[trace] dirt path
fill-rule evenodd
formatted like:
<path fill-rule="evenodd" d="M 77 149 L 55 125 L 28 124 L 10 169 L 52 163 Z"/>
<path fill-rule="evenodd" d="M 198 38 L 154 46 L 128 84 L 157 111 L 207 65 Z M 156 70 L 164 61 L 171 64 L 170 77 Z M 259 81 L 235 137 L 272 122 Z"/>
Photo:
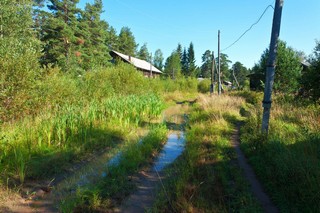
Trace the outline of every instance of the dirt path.
<path fill-rule="evenodd" d="M 137 178 L 136 184 L 138 189 L 132 194 L 124 201 L 120 207 L 114 209 L 114 212 L 137 213 L 141 213 L 145 212 L 152 207 L 157 195 L 157 189 L 162 187 L 162 182 L 165 177 L 165 173 L 163 172 L 163 168 L 172 163 L 183 152 L 184 148 L 184 142 L 185 140 L 183 131 L 186 119 L 182 105 L 177 105 L 165 112 L 165 118 L 168 128 L 171 129 L 167 142 L 163 148 L 157 159 L 155 161 L 152 167 L 140 172 Z"/>
<path fill-rule="evenodd" d="M 270 213 L 274 213 L 279 212 L 275 205 L 273 204 L 268 196 L 264 191 L 262 186 L 256 177 L 254 172 L 252 168 L 248 163 L 246 158 L 240 148 L 240 140 L 239 136 L 240 124 L 238 124 L 236 129 L 235 129 L 231 138 L 231 143 L 235 150 L 237 154 L 237 157 L 238 163 L 240 167 L 243 171 L 246 177 L 246 178 L 250 184 L 251 190 L 254 195 L 260 203 L 264 211 L 265 212 Z"/>
<path fill-rule="evenodd" d="M 114 210 L 116 212 L 137 213 L 144 212 L 148 209 L 151 208 L 156 197 L 156 187 L 160 185 L 159 184 L 160 180 L 163 180 L 164 176 L 163 172 L 158 173 L 155 171 L 147 170 L 149 171 L 141 171 L 138 178 L 137 183 L 138 183 L 137 187 L 137 191 L 131 195 L 129 197 L 120 207 Z"/>

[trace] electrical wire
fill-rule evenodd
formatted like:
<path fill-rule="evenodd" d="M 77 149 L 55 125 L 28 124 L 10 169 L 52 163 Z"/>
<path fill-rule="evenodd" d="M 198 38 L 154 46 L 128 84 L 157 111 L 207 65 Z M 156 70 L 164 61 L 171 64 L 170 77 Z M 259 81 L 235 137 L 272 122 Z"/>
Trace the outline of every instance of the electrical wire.
<path fill-rule="evenodd" d="M 231 44 L 225 48 L 220 51 L 222 52 L 228 49 L 238 42 L 246 33 L 250 31 L 253 27 L 254 26 L 259 23 L 262 18 L 267 11 L 270 7 L 273 9 L 274 9 L 274 8 L 271 4 L 267 6 L 264 11 L 256 22 L 251 25 L 243 34 L 242 33 L 238 39 L 237 39 Z"/>

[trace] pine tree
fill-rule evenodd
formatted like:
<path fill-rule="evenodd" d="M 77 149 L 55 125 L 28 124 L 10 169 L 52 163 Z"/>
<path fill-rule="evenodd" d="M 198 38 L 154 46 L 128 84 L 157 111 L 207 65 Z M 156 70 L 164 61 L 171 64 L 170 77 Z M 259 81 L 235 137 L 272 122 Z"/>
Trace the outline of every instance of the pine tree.
<path fill-rule="evenodd" d="M 112 50 L 119 51 L 120 51 L 119 48 L 119 38 L 115 29 L 111 26 L 112 27 L 109 27 L 107 35 L 106 40 L 105 42 L 110 51 Z"/>
<path fill-rule="evenodd" d="M 196 76 L 196 67 L 195 62 L 196 62 L 195 58 L 194 47 L 192 42 L 191 42 L 188 49 L 188 69 L 187 76 L 194 77 Z"/>
<path fill-rule="evenodd" d="M 78 27 L 79 23 L 77 18 L 80 14 L 80 10 L 76 6 L 79 0 L 50 0 L 50 5 L 48 7 L 52 14 L 49 18 L 46 23 L 43 27 L 44 35 L 42 39 L 44 46 L 45 56 L 43 62 L 45 64 L 57 64 L 65 70 L 69 70 L 74 69 L 77 65 L 77 57 L 79 57 L 78 49 L 83 43 L 78 40 L 83 38 L 76 36 L 77 32 L 80 35 Z"/>
<path fill-rule="evenodd" d="M 137 45 L 135 41 L 135 39 L 129 27 L 123 27 L 120 32 L 119 35 L 119 51 L 124 54 L 132 56 L 135 56 Z"/>

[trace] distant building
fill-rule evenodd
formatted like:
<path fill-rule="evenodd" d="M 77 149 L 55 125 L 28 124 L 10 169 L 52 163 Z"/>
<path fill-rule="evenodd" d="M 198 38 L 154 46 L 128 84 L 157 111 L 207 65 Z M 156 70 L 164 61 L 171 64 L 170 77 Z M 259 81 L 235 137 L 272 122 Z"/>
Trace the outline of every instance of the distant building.
<path fill-rule="evenodd" d="M 123 62 L 131 64 L 138 70 L 142 72 L 145 77 L 149 77 L 153 78 L 158 77 L 163 73 L 161 71 L 148 62 L 131 56 L 120 53 L 116 51 L 110 51 L 110 55 L 111 55 L 114 61 L 118 59 L 122 60 Z"/>

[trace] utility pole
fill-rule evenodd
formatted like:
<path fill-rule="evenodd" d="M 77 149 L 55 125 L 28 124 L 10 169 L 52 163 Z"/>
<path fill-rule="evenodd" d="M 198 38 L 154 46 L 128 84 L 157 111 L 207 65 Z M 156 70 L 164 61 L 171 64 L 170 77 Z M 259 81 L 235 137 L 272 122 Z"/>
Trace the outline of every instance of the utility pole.
<path fill-rule="evenodd" d="M 272 97 L 272 89 L 274 81 L 275 69 L 276 58 L 277 54 L 278 40 L 280 31 L 281 19 L 282 11 L 284 0 L 276 0 L 275 5 L 274 12 L 272 29 L 270 46 L 269 50 L 270 50 L 269 56 L 267 64 L 266 74 L 266 78 L 264 94 L 263 105 L 264 111 L 263 109 L 262 128 L 262 133 L 264 133 L 268 134 L 269 120 L 270 116 L 270 112 L 272 100 L 271 95 Z"/>
<path fill-rule="evenodd" d="M 3 22 L 2 13 L 0 16 L 0 23 L 1 21 L 0 26 L 0 39 L 3 39 Z"/>
<path fill-rule="evenodd" d="M 214 91 L 215 89 L 215 71 L 214 73 L 215 69 L 215 64 L 214 51 L 212 51 L 212 64 L 211 75 L 211 79 L 210 92 L 211 96 L 215 91 Z"/>
<path fill-rule="evenodd" d="M 220 67 L 220 30 L 218 30 L 218 95 L 222 94 L 221 93 L 221 82 Z"/>
<path fill-rule="evenodd" d="M 152 54 L 151 52 L 150 59 L 150 77 L 152 78 L 153 77 L 152 72 L 152 63 L 151 65 L 152 59 Z"/>
<path fill-rule="evenodd" d="M 239 90 L 239 86 L 240 87 L 236 77 L 234 73 L 235 68 L 233 66 L 232 70 L 233 72 L 233 76 L 237 84 Z"/>

